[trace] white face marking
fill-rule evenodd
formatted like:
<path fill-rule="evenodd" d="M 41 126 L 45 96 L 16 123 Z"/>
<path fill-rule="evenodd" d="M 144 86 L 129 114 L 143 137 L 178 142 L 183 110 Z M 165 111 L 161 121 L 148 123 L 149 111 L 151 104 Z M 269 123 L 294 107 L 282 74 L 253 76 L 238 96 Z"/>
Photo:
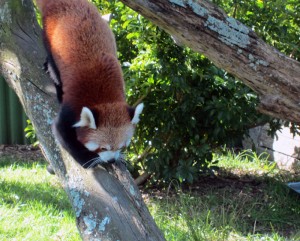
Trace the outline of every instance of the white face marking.
<path fill-rule="evenodd" d="M 103 148 L 108 151 L 112 150 L 111 149 L 111 147 L 109 145 L 105 145 L 105 146 L 100 147 Z"/>
<path fill-rule="evenodd" d="M 120 156 L 120 151 L 119 150 L 115 152 L 115 160 L 118 160 Z"/>
<path fill-rule="evenodd" d="M 107 162 L 114 159 L 114 160 L 118 160 L 120 156 L 120 151 L 103 151 L 105 152 L 101 152 L 97 154 L 99 155 L 101 160 L 105 162 Z"/>
<path fill-rule="evenodd" d="M 100 146 L 96 143 L 91 141 L 86 143 L 85 142 L 85 146 L 88 150 L 93 151 L 97 150 L 99 147 Z"/>

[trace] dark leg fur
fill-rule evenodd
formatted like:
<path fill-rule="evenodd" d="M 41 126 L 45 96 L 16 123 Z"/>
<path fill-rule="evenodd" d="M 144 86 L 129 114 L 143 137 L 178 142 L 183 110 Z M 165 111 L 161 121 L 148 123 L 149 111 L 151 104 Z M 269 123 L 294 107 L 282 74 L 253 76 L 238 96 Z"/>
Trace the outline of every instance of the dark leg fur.
<path fill-rule="evenodd" d="M 55 172 L 51 164 L 49 164 L 46 169 L 47 169 L 48 173 L 52 174 L 50 175 L 55 175 Z"/>
<path fill-rule="evenodd" d="M 53 126 L 53 131 L 55 135 L 60 143 L 72 156 L 79 164 L 85 168 L 91 167 L 89 161 L 95 158 L 99 158 L 97 154 L 88 150 L 82 143 L 77 140 L 76 128 L 72 127 L 76 121 L 74 112 L 70 109 L 72 108 L 62 104 L 60 112 Z"/>
<path fill-rule="evenodd" d="M 51 78 L 53 79 L 56 90 L 57 96 L 59 103 L 62 103 L 63 95 L 62 83 L 60 78 L 60 74 L 58 69 L 53 59 L 52 55 L 49 54 L 47 58 L 45 63 L 44 64 L 44 70 L 48 73 L 49 73 Z M 50 75 L 52 74 L 49 72 L 52 71 L 55 76 L 55 77 Z M 50 69 L 51 67 L 51 70 Z"/>

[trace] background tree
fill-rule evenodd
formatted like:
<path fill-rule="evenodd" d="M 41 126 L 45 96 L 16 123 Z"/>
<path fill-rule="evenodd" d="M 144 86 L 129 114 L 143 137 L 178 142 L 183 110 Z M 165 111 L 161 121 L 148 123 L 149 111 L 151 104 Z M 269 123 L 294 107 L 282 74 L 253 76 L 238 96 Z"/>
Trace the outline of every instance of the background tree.
<path fill-rule="evenodd" d="M 51 131 L 51 123 L 56 114 L 58 105 L 52 81 L 45 74 L 42 68 L 46 55 L 41 39 L 41 32 L 36 20 L 32 2 L 28 0 L 0 0 L 0 72 L 19 97 L 27 115 L 31 119 L 36 131 L 40 144 L 45 156 L 54 168 L 57 175 L 70 200 L 76 216 L 77 226 L 83 240 L 165 240 L 155 224 L 133 180 L 123 164 L 97 168 L 90 170 L 83 169 L 63 150 L 58 148 Z"/>
<path fill-rule="evenodd" d="M 114 166 L 85 172 L 76 165 L 66 153 L 57 148 L 51 133 L 50 124 L 56 112 L 54 94 L 51 82 L 42 74 L 41 65 L 45 58 L 40 39 L 40 33 L 35 21 L 30 1 L 7 1 L 1 0 L 0 5 L 1 9 L 0 46 L 1 73 L 19 95 L 28 115 L 32 120 L 46 155 L 54 167 L 69 196 L 75 210 L 79 228 L 84 239 L 99 238 L 115 238 L 133 240 L 140 238 L 158 240 L 163 239 L 146 209 L 135 186 L 124 168 Z M 177 41 L 205 54 L 219 66 L 237 76 L 260 94 L 260 109 L 267 113 L 294 121 L 299 121 L 299 109 L 297 93 L 299 93 L 299 63 L 281 54 L 273 48 L 268 46 L 251 30 L 226 15 L 219 9 L 207 2 L 173 0 L 167 1 L 123 1 L 141 12 L 167 30 Z M 155 159 L 156 152 L 152 152 L 154 168 L 157 172 L 167 170 L 166 176 L 192 180 L 194 174 L 201 166 L 193 168 L 195 160 L 183 159 L 186 151 L 191 158 L 195 155 L 208 159 L 211 146 L 202 141 L 210 137 L 200 132 L 198 143 L 194 133 L 189 133 L 182 138 L 186 130 L 168 138 L 160 130 L 165 127 L 170 129 L 178 123 L 194 123 L 208 117 L 198 116 L 194 105 L 177 108 L 176 103 L 185 104 L 188 99 L 188 95 L 193 96 L 193 89 L 210 88 L 217 98 L 208 98 L 203 91 L 196 103 L 202 105 L 203 109 L 219 120 L 219 124 L 224 130 L 223 118 L 218 118 L 211 107 L 206 110 L 203 102 L 210 103 L 212 107 L 220 105 L 219 109 L 223 109 L 223 103 L 218 99 L 234 86 L 240 86 L 240 91 L 245 90 L 233 77 L 223 70 L 213 69 L 199 72 L 191 67 L 207 66 L 209 61 L 187 49 L 183 50 L 179 47 L 164 45 L 165 41 L 171 43 L 169 37 L 152 25 L 145 25 L 144 35 L 127 35 L 124 30 L 116 37 L 126 34 L 128 43 L 137 43 L 130 48 L 131 62 L 127 66 L 126 77 L 131 71 L 137 74 L 129 83 L 129 95 L 140 91 L 140 99 L 151 96 L 161 98 L 167 93 L 173 94 L 161 106 L 153 105 L 149 100 L 149 110 L 160 112 L 163 118 L 170 108 L 173 112 L 166 122 L 158 121 L 152 130 L 140 130 L 146 136 L 141 139 L 143 143 L 150 144 L 147 137 L 157 133 L 163 137 L 158 137 L 158 144 L 165 152 L 167 162 L 162 165 Z M 183 152 L 175 164 L 184 168 L 168 169 L 175 155 L 168 157 L 171 150 L 166 148 L 165 144 L 171 141 L 176 150 Z M 257 98 L 249 94 L 247 99 L 232 98 L 232 103 L 251 103 Z M 148 43 L 142 50 L 142 44 L 139 40 L 143 38 L 147 41 L 156 44 L 155 52 L 151 54 Z M 185 150 L 191 136 L 195 136 L 196 147 L 201 150 Z M 146 32 L 151 27 L 158 33 L 154 37 Z M 143 76 L 147 81 L 144 86 L 136 85 Z M 137 67 L 146 69 L 144 76 L 138 71 Z M 130 25 L 123 16 L 123 28 Z M 163 82 L 158 82 L 155 76 L 161 74 Z M 168 73 L 167 68 L 175 72 L 170 79 Z M 207 84 L 213 75 L 216 83 Z M 180 67 L 187 74 L 181 77 Z M 156 61 L 142 62 L 150 57 Z M 120 58 L 124 64 L 124 59 L 121 53 Z M 141 150 L 137 149 L 136 153 L 141 154 Z M 139 22 L 145 21 L 139 16 Z M 187 114 L 195 112 L 195 116 Z M 227 133 L 232 133 L 229 127 Z M 172 58 L 179 55 L 179 59 Z M 181 143 L 176 143 L 177 138 Z M 190 54 L 190 58 L 185 57 Z"/>
<path fill-rule="evenodd" d="M 159 26 L 174 37 L 178 43 L 185 45 L 198 52 L 202 53 L 218 66 L 224 69 L 238 78 L 254 90 L 259 96 L 260 100 L 258 108 L 261 112 L 283 119 L 299 123 L 300 119 L 300 108 L 298 100 L 300 63 L 297 61 L 281 53 L 273 47 L 268 45 L 251 29 L 225 14 L 222 10 L 210 2 L 206 1 L 196 1 L 172 0 L 166 1 L 160 0 L 154 1 L 140 0 L 136 1 L 126 0 L 121 0 L 126 4 Z M 289 1 L 290 3 L 294 3 L 296 10 L 299 9 L 299 2 Z"/>
<path fill-rule="evenodd" d="M 281 127 L 278 119 L 271 118 L 257 112 L 258 98 L 257 94 L 233 76 L 226 71 L 215 66 L 212 62 L 202 55 L 193 51 L 189 48 L 175 45 L 171 36 L 143 17 L 117 1 L 93 0 L 104 13 L 110 12 L 113 16 L 111 24 L 116 36 L 120 59 L 125 73 L 129 102 L 134 103 L 139 95 L 145 104 L 144 117 L 140 126 L 137 137 L 131 148 L 129 157 L 134 167 L 134 172 L 139 169 L 151 173 L 155 173 L 156 180 L 164 179 L 169 180 L 174 178 L 191 182 L 195 180 L 201 172 L 205 171 L 210 163 L 213 150 L 218 147 L 226 145 L 228 147 L 239 146 L 244 134 L 252 127 L 269 122 L 273 131 Z M 294 44 L 299 38 L 296 3 L 292 1 L 288 4 L 284 2 L 272 3 L 268 2 L 264 4 L 260 1 L 249 1 L 243 4 L 239 4 L 234 1 L 215 1 L 227 11 L 259 32 L 262 37 L 286 53 L 293 53 L 295 58 L 300 55 Z M 167 5 L 157 3 L 162 8 Z M 176 11 L 180 11 L 180 6 L 177 5 Z M 285 43 L 280 42 L 281 37 Z"/>

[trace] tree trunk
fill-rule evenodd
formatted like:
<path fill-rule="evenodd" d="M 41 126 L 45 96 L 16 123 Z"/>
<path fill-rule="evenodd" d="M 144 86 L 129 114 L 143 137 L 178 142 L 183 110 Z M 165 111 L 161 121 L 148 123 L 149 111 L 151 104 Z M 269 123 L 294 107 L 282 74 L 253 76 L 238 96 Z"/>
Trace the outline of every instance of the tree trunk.
<path fill-rule="evenodd" d="M 300 63 L 286 56 L 264 42 L 249 28 L 243 25 L 234 19 L 228 16 L 219 8 L 208 1 L 198 0 L 120 0 L 147 18 L 173 36 L 176 42 L 189 47 L 195 51 L 202 53 L 219 67 L 224 69 L 238 78 L 255 91 L 260 97 L 259 111 L 281 119 L 289 120 L 296 123 L 300 123 L 300 104 L 299 100 L 300 88 Z"/>
<path fill-rule="evenodd" d="M 0 72 L 19 97 L 27 115 L 32 121 L 45 156 L 52 165 L 56 173 L 69 197 L 76 215 L 77 225 L 83 240 L 165 240 L 145 205 L 138 189 L 126 168 L 123 164 L 100 167 L 90 170 L 86 170 L 80 167 L 65 151 L 60 149 L 56 143 L 51 130 L 51 123 L 57 112 L 58 108 L 54 86 L 49 77 L 45 75 L 42 69 L 46 56 L 41 39 L 41 31 L 36 21 L 31 0 L 0 0 Z"/>

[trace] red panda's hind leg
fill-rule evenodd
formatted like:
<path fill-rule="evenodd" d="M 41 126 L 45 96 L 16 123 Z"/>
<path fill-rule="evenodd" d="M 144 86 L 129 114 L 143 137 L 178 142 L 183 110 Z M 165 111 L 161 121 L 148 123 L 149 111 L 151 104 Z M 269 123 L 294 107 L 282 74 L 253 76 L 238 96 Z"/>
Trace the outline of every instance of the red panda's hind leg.
<path fill-rule="evenodd" d="M 48 55 L 44 64 L 44 68 L 45 72 L 49 74 L 54 83 L 56 90 L 57 98 L 60 104 L 61 103 L 62 103 L 63 98 L 63 94 L 62 83 L 60 78 L 60 74 L 56 65 L 51 55 Z"/>

